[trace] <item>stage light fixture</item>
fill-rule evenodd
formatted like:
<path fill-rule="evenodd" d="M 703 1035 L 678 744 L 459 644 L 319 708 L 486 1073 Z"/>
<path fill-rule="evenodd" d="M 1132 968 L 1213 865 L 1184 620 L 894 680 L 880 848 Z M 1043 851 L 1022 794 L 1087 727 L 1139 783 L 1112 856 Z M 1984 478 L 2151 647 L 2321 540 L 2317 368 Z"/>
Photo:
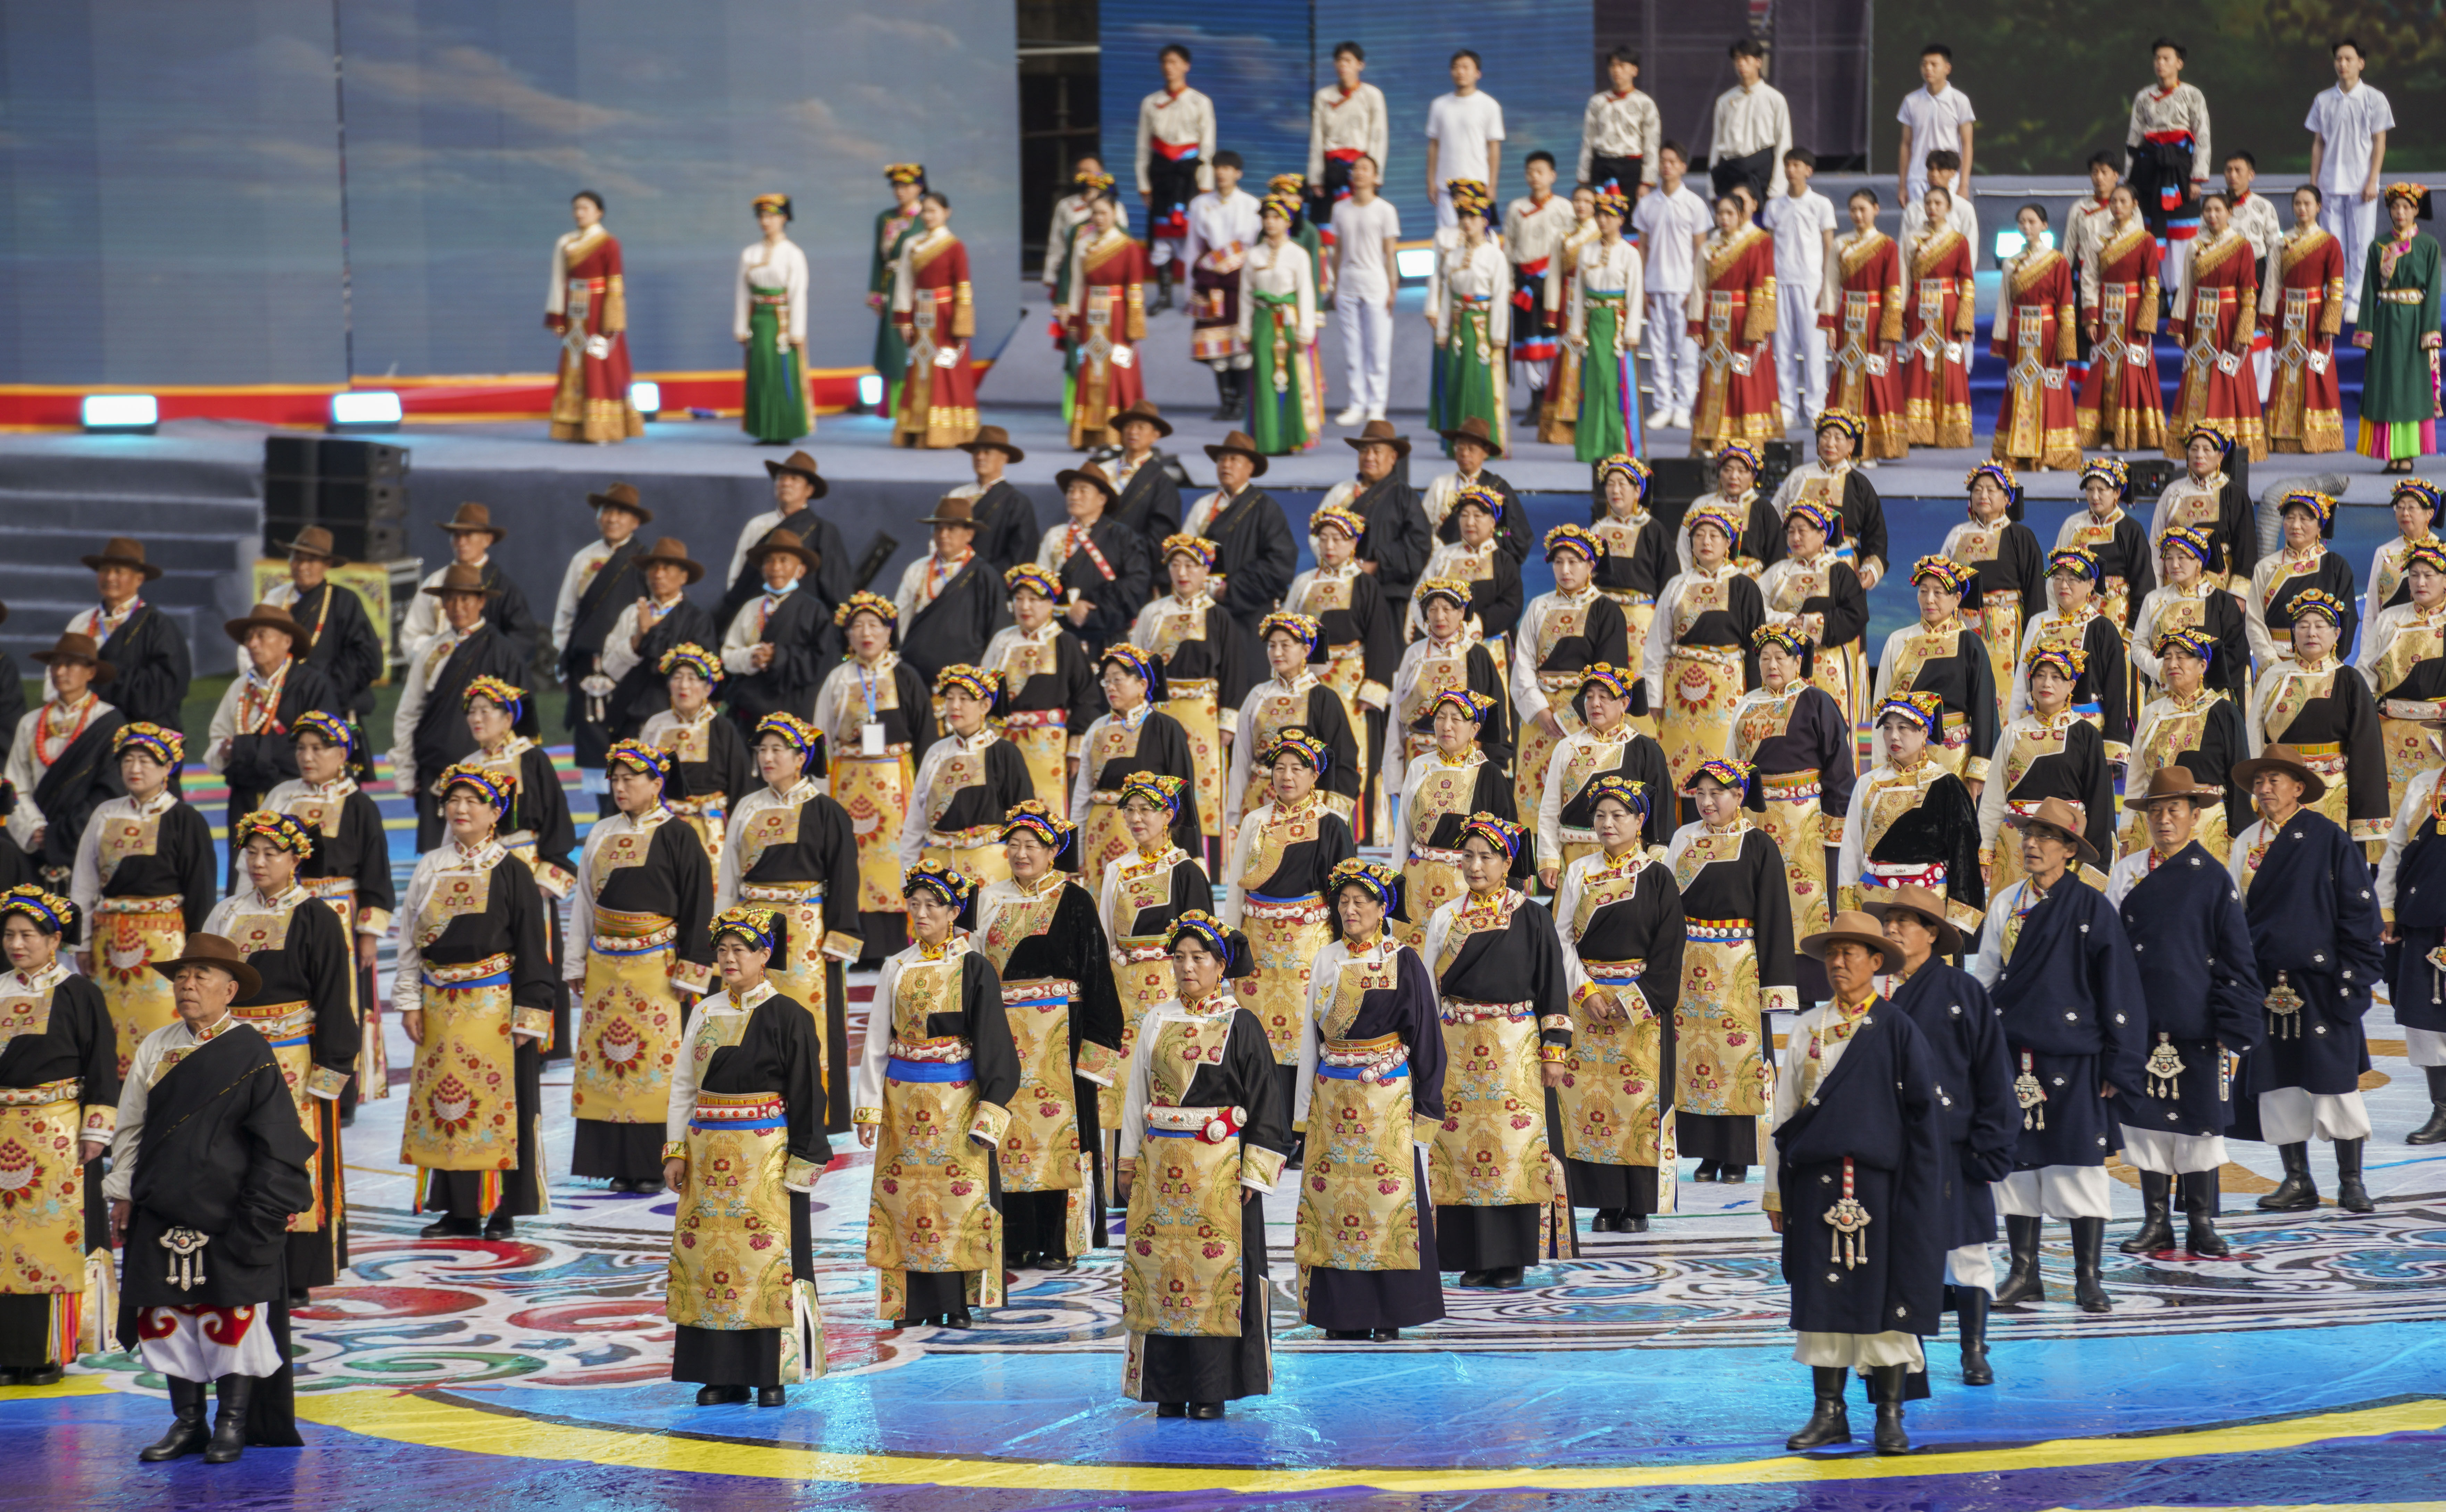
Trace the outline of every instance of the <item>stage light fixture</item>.
<path fill-rule="evenodd" d="M 1994 255 L 2000 263 L 2020 255 L 2024 249 L 2024 238 L 2018 227 L 2007 227 L 1997 231 L 1994 240 Z M 2057 246 L 2054 231 L 2050 228 L 2040 233 L 2041 245 L 2051 250 Z"/>
<path fill-rule="evenodd" d="M 404 414 L 402 401 L 395 391 L 348 390 L 334 393 L 329 401 L 328 429 L 334 432 L 390 432 L 399 429 Z"/>
<path fill-rule="evenodd" d="M 866 374 L 857 379 L 857 393 L 860 405 L 872 409 L 880 407 L 885 401 L 886 385 L 884 381 L 878 374 Z"/>
<path fill-rule="evenodd" d="M 643 417 L 650 419 L 658 417 L 663 406 L 659 383 L 651 381 L 635 381 L 630 385 L 629 394 L 631 406 Z"/>
<path fill-rule="evenodd" d="M 1395 255 L 1398 276 L 1405 280 L 1429 278 L 1434 271 L 1436 252 L 1432 245 L 1415 248 L 1398 249 Z"/>
<path fill-rule="evenodd" d="M 159 404 L 156 397 L 149 394 L 97 394 L 85 397 L 81 405 L 81 423 L 87 432 L 154 434 L 159 422 Z"/>

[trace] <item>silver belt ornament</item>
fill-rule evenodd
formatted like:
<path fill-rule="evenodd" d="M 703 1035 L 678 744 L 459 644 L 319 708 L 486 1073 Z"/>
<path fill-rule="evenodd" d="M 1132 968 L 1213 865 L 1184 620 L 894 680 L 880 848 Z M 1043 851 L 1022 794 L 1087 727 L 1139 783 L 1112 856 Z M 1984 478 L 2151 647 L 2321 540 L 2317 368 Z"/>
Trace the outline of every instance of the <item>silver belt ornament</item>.
<path fill-rule="evenodd" d="M 2148 1055 L 2144 1068 L 2150 1082 L 2149 1090 L 2152 1096 L 2168 1099 L 2176 1097 L 2179 1091 L 2176 1080 L 2186 1068 L 2169 1035 L 2161 1031 L 2156 1044 Z"/>
<path fill-rule="evenodd" d="M 2013 1088 L 2017 1103 L 2024 1111 L 2023 1129 L 2044 1130 L 2045 1127 L 2043 1105 L 2046 1095 L 2033 1070 L 2033 1054 L 2026 1050 L 2021 1053 L 2021 1070 Z"/>
<path fill-rule="evenodd" d="M 190 1290 L 204 1283 L 206 1279 L 202 1261 L 202 1252 L 209 1242 L 209 1236 L 192 1227 L 173 1226 L 159 1239 L 160 1246 L 169 1253 L 170 1259 L 165 1282 L 182 1290 Z"/>
<path fill-rule="evenodd" d="M 2272 1038 L 2299 1038 L 2301 1035 L 2301 1011 L 2305 1003 L 2301 994 L 2290 986 L 2286 973 L 2280 971 L 2276 985 L 2267 996 L 2264 1003 L 2269 1017 L 2269 1030 Z"/>

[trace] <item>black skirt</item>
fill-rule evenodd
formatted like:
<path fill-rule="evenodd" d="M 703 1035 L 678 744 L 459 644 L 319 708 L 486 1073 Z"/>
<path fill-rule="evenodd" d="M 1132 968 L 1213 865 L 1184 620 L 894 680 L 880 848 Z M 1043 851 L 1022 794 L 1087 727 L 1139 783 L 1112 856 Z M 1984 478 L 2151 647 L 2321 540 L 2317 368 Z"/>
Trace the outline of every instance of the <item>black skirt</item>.
<path fill-rule="evenodd" d="M 660 1180 L 662 1173 L 662 1149 L 666 1129 L 661 1124 L 625 1123 L 580 1118 L 574 1121 L 572 1175 L 582 1178 L 600 1178 L 630 1181 Z"/>
<path fill-rule="evenodd" d="M 331 1286 L 348 1264 L 346 1220 L 345 1167 L 339 1126 L 339 1108 L 336 1101 L 310 1097 L 308 1110 L 317 1116 L 317 1178 L 326 1195 L 327 1223 L 320 1231 L 292 1232 L 287 1236 L 288 1284 L 292 1291 Z"/>
<path fill-rule="evenodd" d="M 1533 1266 L 1540 1262 L 1540 1204 L 1515 1204 L 1496 1206 L 1437 1205 L 1434 1216 L 1439 1270 L 1475 1271 Z"/>
<path fill-rule="evenodd" d="M 1676 1130 L 1680 1156 L 1728 1165 L 1746 1167 L 1759 1165 L 1756 1117 L 1749 1115 L 1703 1115 L 1684 1112 L 1677 1114 Z"/>
<path fill-rule="evenodd" d="M 1659 1175 L 1655 1167 L 1594 1163 L 1563 1157 L 1567 1186 L 1571 1207 L 1626 1211 L 1643 1216 L 1658 1212 Z"/>

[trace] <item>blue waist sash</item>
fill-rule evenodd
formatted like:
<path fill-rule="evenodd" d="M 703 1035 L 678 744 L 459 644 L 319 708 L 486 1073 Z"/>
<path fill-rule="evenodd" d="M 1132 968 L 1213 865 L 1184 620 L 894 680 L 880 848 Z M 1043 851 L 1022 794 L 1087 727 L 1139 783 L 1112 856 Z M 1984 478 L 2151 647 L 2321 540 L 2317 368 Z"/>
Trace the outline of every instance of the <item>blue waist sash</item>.
<path fill-rule="evenodd" d="M 887 1074 L 890 1079 L 906 1082 L 929 1082 L 950 1083 L 965 1082 L 972 1079 L 972 1060 L 950 1062 L 922 1062 L 892 1057 L 887 1062 Z"/>
<path fill-rule="evenodd" d="M 1328 1064 L 1320 1064 L 1317 1069 L 1317 1074 L 1327 1078 L 1360 1080 L 1369 1068 L 1355 1066 L 1336 1066 Z M 1405 1077 L 1409 1074 L 1406 1063 L 1398 1066 L 1374 1072 L 1374 1079 L 1381 1082 Z"/>

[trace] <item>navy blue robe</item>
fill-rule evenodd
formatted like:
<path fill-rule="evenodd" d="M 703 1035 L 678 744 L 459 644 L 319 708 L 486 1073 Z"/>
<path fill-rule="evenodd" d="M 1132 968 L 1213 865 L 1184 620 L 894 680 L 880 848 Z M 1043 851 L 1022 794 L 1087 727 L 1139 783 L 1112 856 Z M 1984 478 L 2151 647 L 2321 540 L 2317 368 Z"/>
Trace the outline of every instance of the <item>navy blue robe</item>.
<path fill-rule="evenodd" d="M 2446 1033 L 2446 977 L 2429 959 L 2432 952 L 2446 944 L 2446 823 L 2432 816 L 2414 828 L 2398 859 L 2395 879 L 2394 923 L 2400 940 L 2399 960 L 2391 977 L 2393 1011 L 2400 1026 Z"/>
<path fill-rule="evenodd" d="M 2318 1094 L 2341 1095 L 2359 1090 L 2360 1074 L 2371 1066 L 2361 1021 L 2383 972 L 2375 886 L 2361 847 L 2327 817 L 2306 808 L 2297 810 L 2267 847 L 2243 901 L 2253 950 L 2262 982 L 2271 991 L 2279 974 L 2303 999 L 2296 1035 L 2264 1020 L 2265 1043 L 2248 1059 L 2244 1080 L 2248 1096 L 2291 1087 Z M 2238 1111 L 2234 1131 L 2242 1138 L 2260 1138 L 2255 1105 Z"/>
<path fill-rule="evenodd" d="M 2121 1113 L 2127 1123 L 2169 1133 L 2199 1136 L 2222 1134 L 2233 1122 L 2235 1092 L 2223 1072 L 2223 1051 L 2248 1055 L 2260 1039 L 2263 997 L 2248 926 L 2230 874 L 2195 841 L 2161 863 L 2133 887 L 2122 902 L 2120 915 L 2136 957 L 2149 1012 L 2147 1046 L 2154 1049 L 2163 1035 L 2183 1062 L 2171 1098 L 2148 1090 L 2163 1082 L 2152 1074 Z"/>
<path fill-rule="evenodd" d="M 2014 1167 L 2103 1167 L 2117 1142 L 2117 1110 L 2102 1094 L 2111 1085 L 2119 1098 L 2136 1097 L 2142 1089 L 2148 1009 L 2139 977 L 2120 923 L 2102 894 L 2068 870 L 2048 895 L 2032 907 L 1991 991 L 2017 1075 L 2025 1056 L 2045 1095 L 2020 1133 Z"/>
<path fill-rule="evenodd" d="M 1933 958 L 1894 991 L 1891 1004 L 1910 1017 L 1921 1034 L 1937 1093 L 1939 1125 L 1953 1157 L 1944 1172 L 1947 1249 L 1989 1241 L 1996 1236 L 1991 1184 L 2011 1172 L 2021 1116 L 2012 1092 L 2013 1073 L 2003 1035 L 2001 1015 L 1976 978 Z"/>

